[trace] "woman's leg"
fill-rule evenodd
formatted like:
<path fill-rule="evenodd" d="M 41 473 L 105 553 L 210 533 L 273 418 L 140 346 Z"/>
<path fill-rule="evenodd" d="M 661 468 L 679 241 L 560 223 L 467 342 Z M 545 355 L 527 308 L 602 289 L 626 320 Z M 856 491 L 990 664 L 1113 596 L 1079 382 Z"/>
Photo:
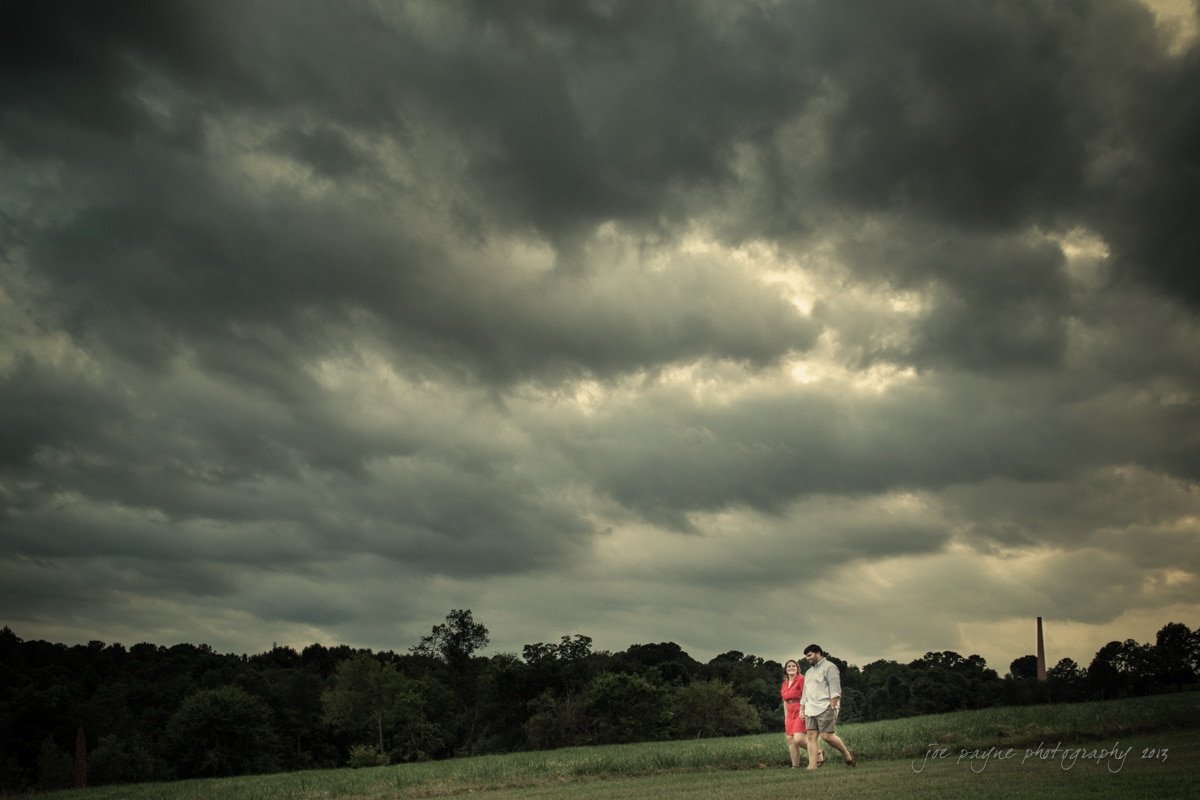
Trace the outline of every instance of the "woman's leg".
<path fill-rule="evenodd" d="M 818 768 L 820 761 L 819 757 L 820 751 L 820 745 L 818 741 L 816 730 L 811 729 L 807 731 L 807 749 L 809 757 L 807 769 L 814 770 Z"/>

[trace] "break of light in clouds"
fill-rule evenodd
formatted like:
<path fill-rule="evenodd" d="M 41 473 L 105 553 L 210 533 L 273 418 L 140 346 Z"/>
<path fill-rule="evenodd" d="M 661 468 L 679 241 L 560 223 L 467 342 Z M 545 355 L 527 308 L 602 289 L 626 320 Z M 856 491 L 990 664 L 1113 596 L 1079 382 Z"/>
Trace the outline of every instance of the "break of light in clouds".
<path fill-rule="evenodd" d="M 604 650 L 669 639 L 702 661 L 731 648 L 782 661 L 813 640 L 853 663 L 914 659 L 930 649 L 982 654 L 997 671 L 1033 649 L 1034 617 L 1046 618 L 1047 658 L 1086 662 L 1109 639 L 1149 639 L 1167 621 L 1200 622 L 1200 301 L 1197 167 L 1200 163 L 1200 57 L 1192 2 L 757 2 L 17 3 L 0 9 L 0 557 L 0 621 L 26 640 L 200 642 L 234 653 L 319 642 L 405 651 L 453 608 L 469 608 L 492 632 L 492 653 L 582 632 Z"/>

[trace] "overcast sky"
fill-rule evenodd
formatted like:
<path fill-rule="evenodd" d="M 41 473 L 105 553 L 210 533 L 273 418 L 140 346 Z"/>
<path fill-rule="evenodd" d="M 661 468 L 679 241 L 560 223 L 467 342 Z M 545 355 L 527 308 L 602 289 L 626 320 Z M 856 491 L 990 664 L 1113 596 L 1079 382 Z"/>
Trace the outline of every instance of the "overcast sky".
<path fill-rule="evenodd" d="M 585 633 L 599 650 L 672 640 L 702 662 L 731 649 L 782 661 L 813 640 L 856 665 L 944 650 L 983 655 L 998 672 L 1034 649 L 1035 617 L 1045 617 L 1048 660 L 1088 661 L 1110 639 L 1148 641 L 1169 620 L 1200 627 L 1200 51 L 1193 1 L 667 2 L 467 2 L 48 2 L 17 0 L 0 4 L 0 618 L 24 640 L 203 643 L 237 654 L 316 642 L 405 651 L 452 609 L 467 608 L 491 631 L 490 654 Z"/>

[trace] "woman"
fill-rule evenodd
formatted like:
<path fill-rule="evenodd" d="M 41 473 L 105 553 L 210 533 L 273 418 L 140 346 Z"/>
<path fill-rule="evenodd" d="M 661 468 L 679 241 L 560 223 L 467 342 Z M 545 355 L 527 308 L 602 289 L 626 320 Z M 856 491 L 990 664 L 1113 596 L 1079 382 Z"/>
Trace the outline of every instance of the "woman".
<path fill-rule="evenodd" d="M 793 659 L 785 663 L 785 678 L 781 687 L 781 696 L 784 706 L 785 733 L 791 761 L 792 769 L 799 766 L 801 750 L 807 752 L 806 729 L 802 700 L 804 679 L 800 672 L 799 662 Z M 823 765 L 825 759 L 823 752 L 818 752 L 817 766 Z"/>

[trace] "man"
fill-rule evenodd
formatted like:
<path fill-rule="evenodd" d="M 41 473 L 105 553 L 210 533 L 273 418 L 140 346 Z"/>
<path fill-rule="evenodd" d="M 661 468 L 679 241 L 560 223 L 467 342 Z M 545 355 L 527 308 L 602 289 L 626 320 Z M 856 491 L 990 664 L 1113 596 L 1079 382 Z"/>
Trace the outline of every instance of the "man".
<path fill-rule="evenodd" d="M 821 647 L 811 643 L 804 651 L 804 656 L 811 666 L 804 676 L 803 702 L 807 731 L 807 746 L 809 757 L 807 770 L 811 771 L 818 768 L 817 760 L 820 747 L 818 737 L 840 752 L 846 765 L 850 767 L 857 767 L 856 758 L 836 733 L 836 720 L 841 700 L 840 674 L 837 666 L 827 659 Z"/>

